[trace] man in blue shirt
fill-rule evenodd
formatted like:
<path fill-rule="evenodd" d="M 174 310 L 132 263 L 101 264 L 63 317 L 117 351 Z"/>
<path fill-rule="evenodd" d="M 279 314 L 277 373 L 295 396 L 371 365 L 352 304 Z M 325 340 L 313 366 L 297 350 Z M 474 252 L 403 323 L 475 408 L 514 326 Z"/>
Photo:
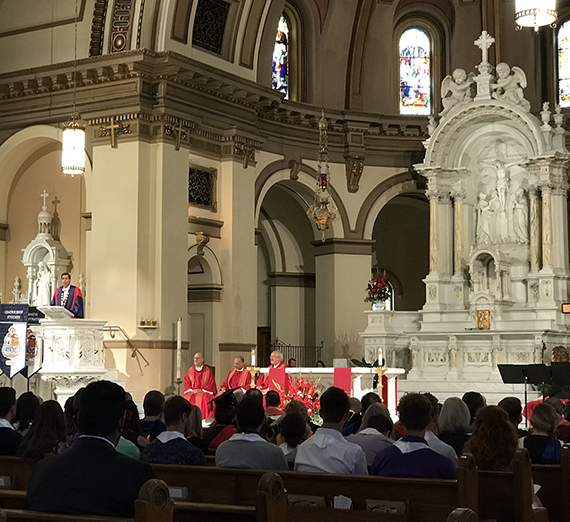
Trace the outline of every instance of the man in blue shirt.
<path fill-rule="evenodd" d="M 455 467 L 450 459 L 438 453 L 429 447 L 424 437 L 426 429 L 430 422 L 430 402 L 425 395 L 411 393 L 403 396 L 398 405 L 398 411 L 401 423 L 405 430 L 405 435 L 391 446 L 380 452 L 376 457 L 372 466 L 371 474 L 396 477 L 454 479 L 456 475 Z"/>

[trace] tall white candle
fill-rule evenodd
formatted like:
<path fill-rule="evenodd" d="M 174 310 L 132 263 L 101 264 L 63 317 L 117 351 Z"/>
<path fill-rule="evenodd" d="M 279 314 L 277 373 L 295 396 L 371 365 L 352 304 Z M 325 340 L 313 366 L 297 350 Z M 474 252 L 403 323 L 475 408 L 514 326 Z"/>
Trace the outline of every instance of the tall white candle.
<path fill-rule="evenodd" d="M 176 358 L 176 380 L 179 381 L 181 377 L 181 368 L 182 346 L 182 318 L 178 316 L 177 323 L 177 335 Z"/>
<path fill-rule="evenodd" d="M 254 347 L 251 351 L 251 366 L 256 366 L 256 351 Z"/>

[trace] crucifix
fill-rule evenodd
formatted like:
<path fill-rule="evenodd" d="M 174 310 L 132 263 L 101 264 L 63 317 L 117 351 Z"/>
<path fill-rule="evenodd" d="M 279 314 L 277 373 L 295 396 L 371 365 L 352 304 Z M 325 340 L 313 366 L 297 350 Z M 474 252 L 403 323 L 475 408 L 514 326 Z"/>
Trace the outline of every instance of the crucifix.
<path fill-rule="evenodd" d="M 54 214 L 57 214 L 57 207 L 60 202 L 61 202 L 56 195 L 54 199 L 52 202 L 53 205 L 54 203 Z"/>
<path fill-rule="evenodd" d="M 482 50 L 482 63 L 485 64 L 489 63 L 488 60 L 488 50 L 495 41 L 495 39 L 484 30 L 478 40 L 473 43 Z"/>
<path fill-rule="evenodd" d="M 110 132 L 111 140 L 111 147 L 113 148 L 117 148 L 117 135 L 119 131 L 120 126 L 119 124 L 115 122 L 115 117 L 113 117 L 110 124 L 106 127 L 104 127 L 105 130 Z"/>
<path fill-rule="evenodd" d="M 178 120 L 178 125 L 173 129 L 176 133 L 176 140 L 175 149 L 176 151 L 180 150 L 181 142 L 183 135 L 184 128 L 182 124 L 182 120 Z"/>
<path fill-rule="evenodd" d="M 46 203 L 47 198 L 49 195 L 45 189 L 44 189 L 43 193 L 39 196 L 43 199 L 43 207 L 47 208 Z"/>

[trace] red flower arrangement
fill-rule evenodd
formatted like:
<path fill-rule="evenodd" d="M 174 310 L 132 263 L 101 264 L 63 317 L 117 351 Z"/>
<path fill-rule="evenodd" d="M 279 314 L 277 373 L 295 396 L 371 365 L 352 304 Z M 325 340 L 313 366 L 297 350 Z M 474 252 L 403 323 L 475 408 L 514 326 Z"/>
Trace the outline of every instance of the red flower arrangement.
<path fill-rule="evenodd" d="M 318 382 L 313 381 L 310 377 L 305 379 L 300 374 L 291 385 L 286 390 L 282 390 L 277 384 L 277 390 L 281 399 L 281 407 L 285 408 L 291 401 L 296 400 L 302 402 L 308 409 L 309 416 L 315 424 L 319 424 L 320 414 L 319 415 L 320 402 L 319 395 L 317 391 Z"/>
<path fill-rule="evenodd" d="M 384 273 L 382 277 L 373 279 L 369 282 L 367 286 L 367 290 L 368 294 L 364 301 L 369 302 L 386 301 L 391 297 L 391 293 Z"/>

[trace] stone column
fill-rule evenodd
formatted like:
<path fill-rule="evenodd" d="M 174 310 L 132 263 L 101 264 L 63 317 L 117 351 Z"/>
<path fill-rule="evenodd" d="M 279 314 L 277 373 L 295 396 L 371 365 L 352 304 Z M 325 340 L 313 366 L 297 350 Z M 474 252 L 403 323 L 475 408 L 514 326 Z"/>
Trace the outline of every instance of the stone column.
<path fill-rule="evenodd" d="M 543 269 L 552 269 L 553 261 L 552 255 L 553 251 L 552 232 L 552 191 L 553 185 L 549 182 L 541 184 L 542 194 L 542 255 Z"/>
<path fill-rule="evenodd" d="M 540 255 L 541 251 L 540 236 L 540 209 L 539 192 L 537 186 L 531 186 L 528 190 L 530 202 L 530 266 L 532 272 L 538 272 L 540 269 Z"/>
<path fill-rule="evenodd" d="M 428 190 L 426 193 L 430 203 L 430 238 L 429 249 L 430 253 L 429 260 L 430 273 L 434 273 L 438 272 L 439 264 L 439 201 L 440 193 L 436 190 Z"/>
<path fill-rule="evenodd" d="M 463 203 L 466 196 L 465 191 L 457 191 L 452 194 L 454 201 L 454 273 L 457 277 L 462 275 L 463 263 L 464 229 L 463 210 Z"/>

